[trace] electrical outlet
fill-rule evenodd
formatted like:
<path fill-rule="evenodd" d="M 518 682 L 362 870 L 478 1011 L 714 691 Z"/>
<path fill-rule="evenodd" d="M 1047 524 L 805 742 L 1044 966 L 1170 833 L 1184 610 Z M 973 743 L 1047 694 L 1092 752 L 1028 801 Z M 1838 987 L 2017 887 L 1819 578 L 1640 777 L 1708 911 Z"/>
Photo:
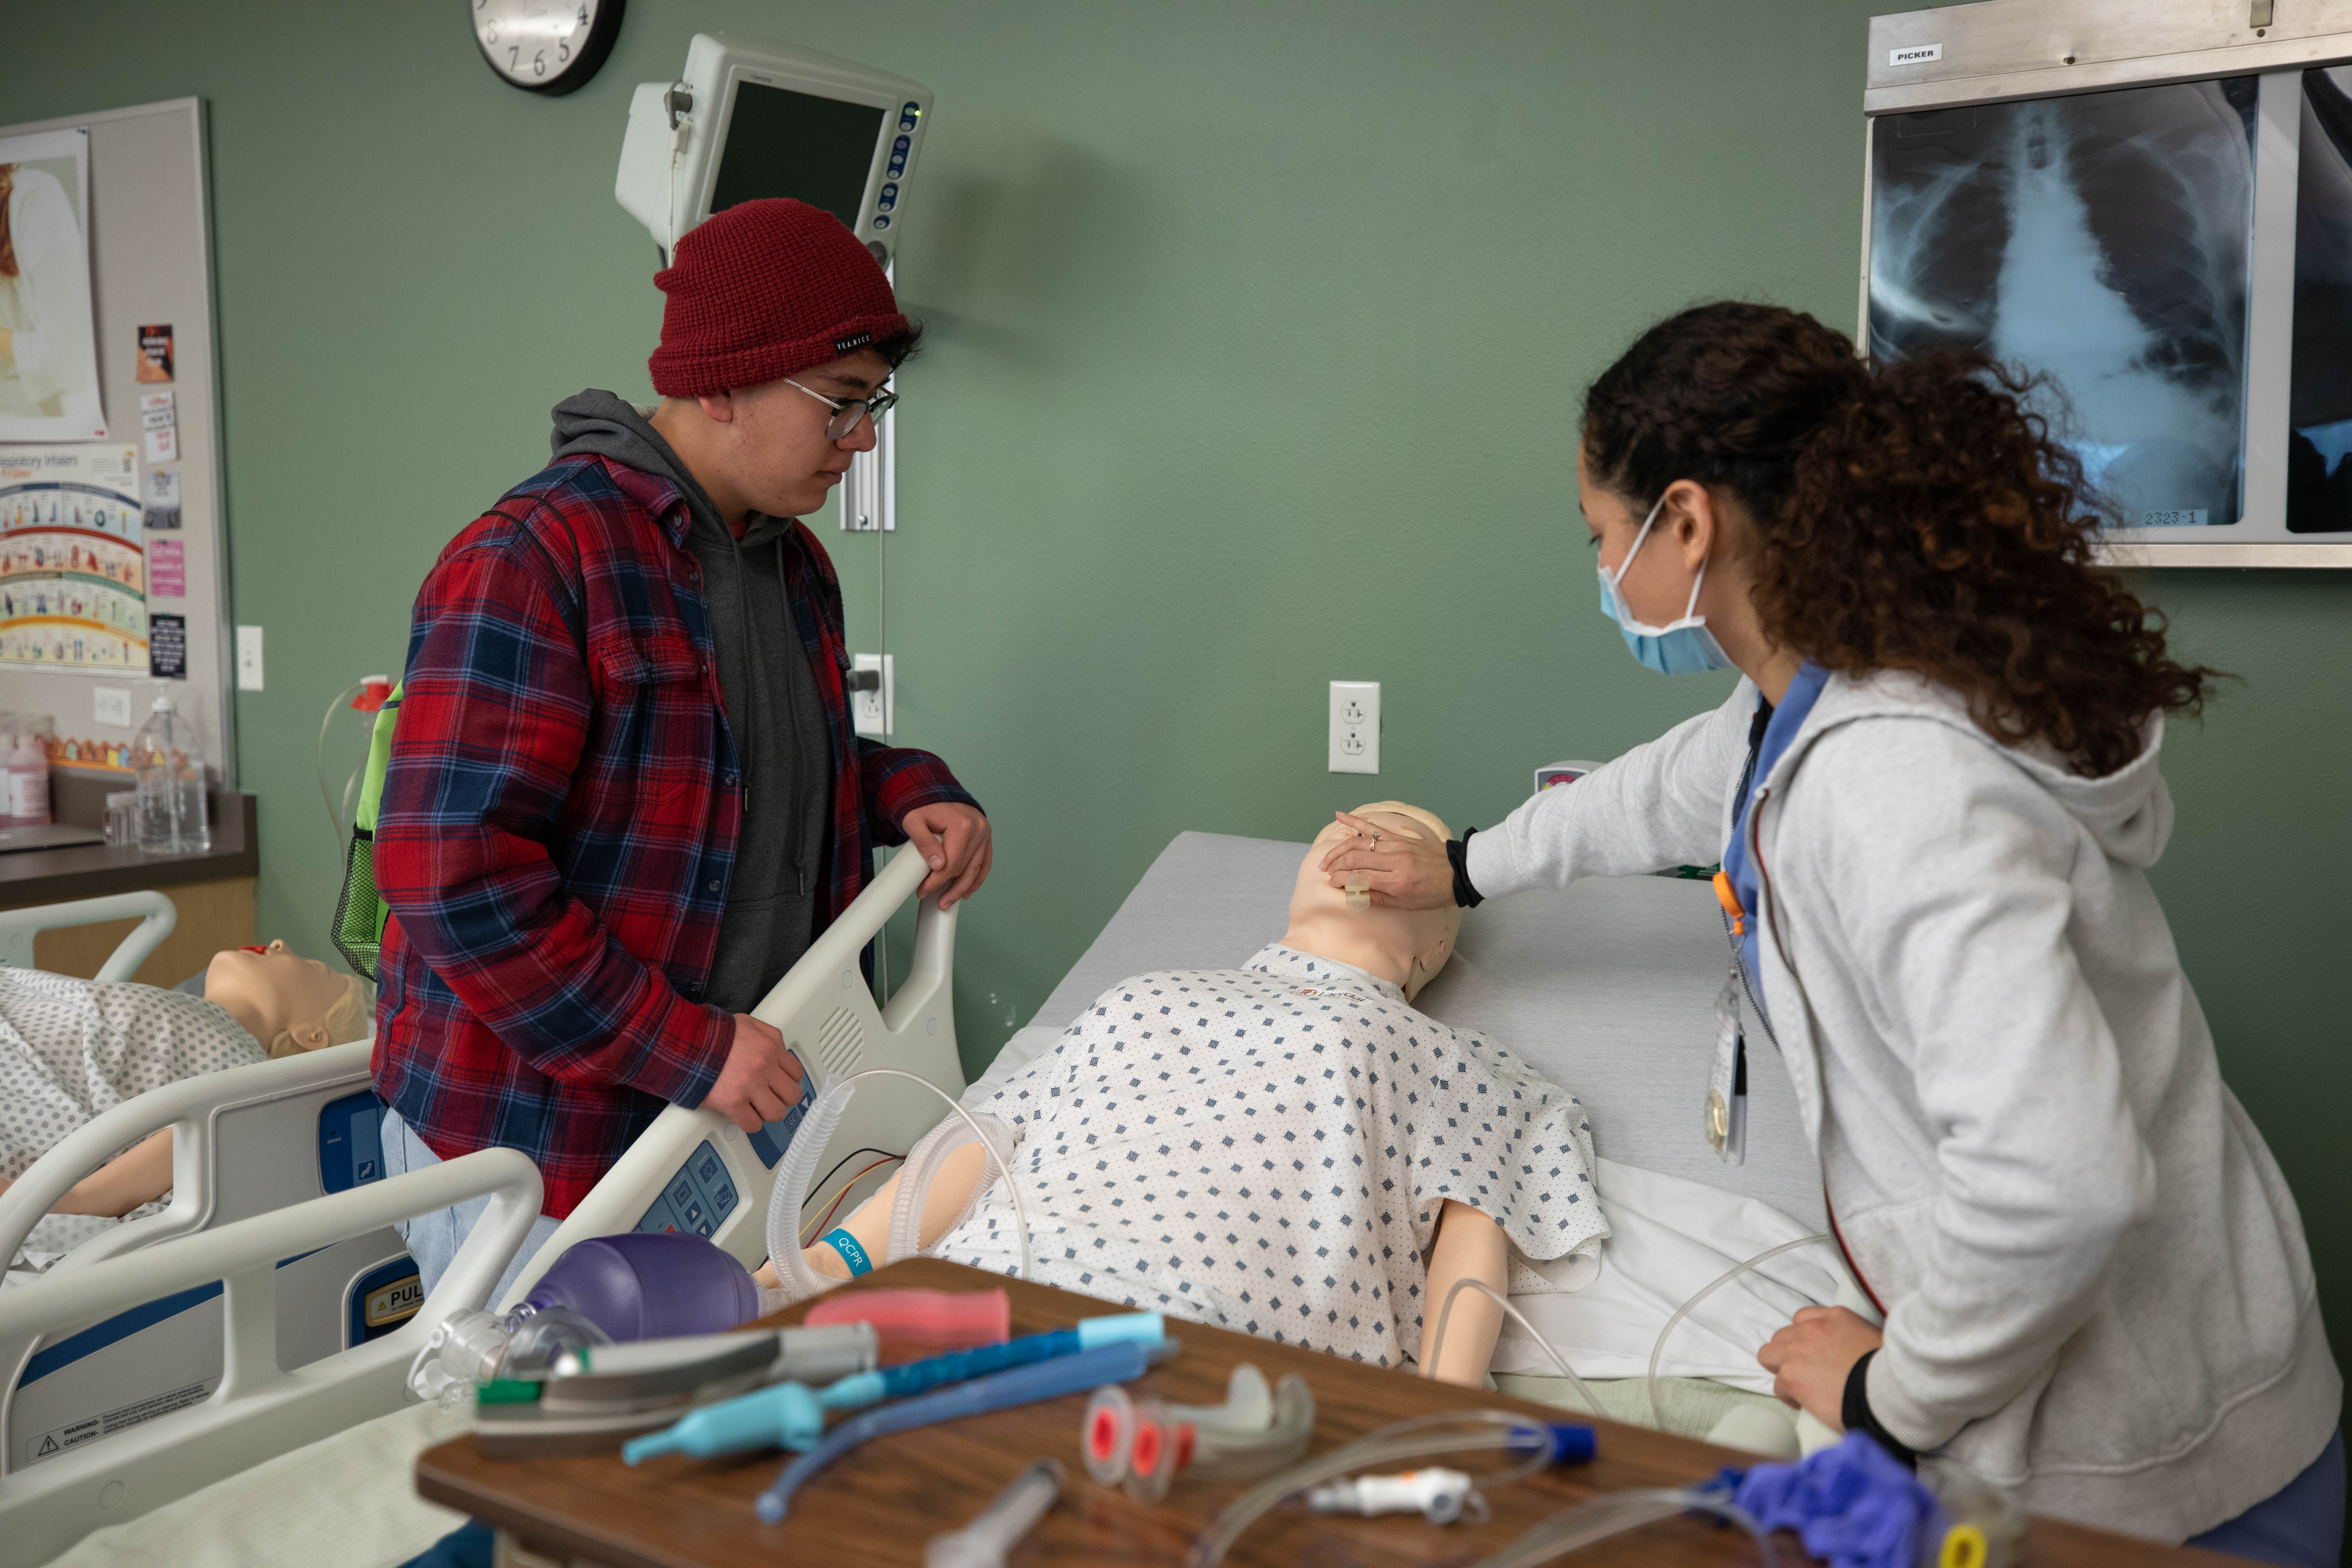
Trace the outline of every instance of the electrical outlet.
<path fill-rule="evenodd" d="M 858 654 L 854 658 L 853 671 L 878 671 L 881 678 L 879 689 L 853 691 L 852 709 L 856 733 L 868 738 L 887 740 L 895 729 L 895 656 Z"/>
<path fill-rule="evenodd" d="M 1375 774 L 1380 772 L 1381 689 L 1379 682 L 1330 681 L 1329 686 L 1328 772 Z"/>
<path fill-rule="evenodd" d="M 264 689 L 263 649 L 263 626 L 240 625 L 236 627 L 236 689 L 245 691 L 259 691 Z"/>
<path fill-rule="evenodd" d="M 128 689 L 100 686 L 92 688 L 93 706 L 93 721 L 98 724 L 127 729 L 131 726 L 131 694 Z"/>

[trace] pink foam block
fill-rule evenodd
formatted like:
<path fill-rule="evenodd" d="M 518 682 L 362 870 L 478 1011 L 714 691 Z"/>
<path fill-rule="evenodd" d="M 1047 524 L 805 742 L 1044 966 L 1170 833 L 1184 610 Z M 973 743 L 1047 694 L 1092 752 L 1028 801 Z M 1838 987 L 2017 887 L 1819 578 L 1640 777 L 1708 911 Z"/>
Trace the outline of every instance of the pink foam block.
<path fill-rule="evenodd" d="M 804 1321 L 810 1327 L 865 1321 L 872 1325 L 882 1343 L 957 1350 L 1005 1342 L 1010 1331 L 1009 1298 L 1003 1289 L 953 1293 L 928 1289 L 900 1289 L 844 1292 L 826 1296 L 808 1310 Z"/>

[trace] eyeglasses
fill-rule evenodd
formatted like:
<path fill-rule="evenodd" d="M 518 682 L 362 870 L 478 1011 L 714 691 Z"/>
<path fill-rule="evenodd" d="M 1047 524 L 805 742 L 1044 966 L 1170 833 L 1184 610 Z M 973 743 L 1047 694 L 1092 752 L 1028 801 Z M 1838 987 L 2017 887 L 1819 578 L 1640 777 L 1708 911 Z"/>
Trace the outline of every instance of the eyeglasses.
<path fill-rule="evenodd" d="M 824 435 L 828 440 L 838 441 L 849 436 L 868 415 L 877 420 L 898 402 L 898 394 L 889 389 L 882 389 L 865 398 L 843 400 L 827 396 L 786 377 L 786 384 L 826 405 L 834 411 L 834 417 L 825 425 Z"/>

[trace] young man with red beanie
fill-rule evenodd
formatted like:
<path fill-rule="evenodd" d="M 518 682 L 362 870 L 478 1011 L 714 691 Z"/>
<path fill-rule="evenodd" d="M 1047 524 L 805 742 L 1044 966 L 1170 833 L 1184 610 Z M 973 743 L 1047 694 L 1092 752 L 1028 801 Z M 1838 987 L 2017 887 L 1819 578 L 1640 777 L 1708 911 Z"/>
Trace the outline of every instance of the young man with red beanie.
<path fill-rule="evenodd" d="M 521 1149 L 541 1166 L 546 1207 L 526 1258 L 666 1104 L 709 1105 L 750 1131 L 781 1117 L 802 1095 L 801 1071 L 778 1032 L 746 1015 L 871 877 L 873 845 L 911 842 L 932 867 L 922 887 L 948 906 L 979 888 L 992 864 L 987 818 L 935 755 L 858 739 L 847 711 L 842 597 L 826 552 L 797 519 L 819 508 L 895 395 L 882 387 L 917 340 L 874 258 L 830 213 L 774 198 L 728 208 L 685 236 L 656 281 L 667 299 L 651 378 L 663 402 L 646 410 L 592 389 L 556 407 L 552 464 L 510 491 L 446 547 L 421 590 L 373 854 L 378 888 L 393 912 L 383 946 L 374 1083 L 386 1100 L 384 1164 L 393 1174 L 492 1145 Z M 479 1199 L 404 1227 L 428 1290 L 487 1204 Z"/>

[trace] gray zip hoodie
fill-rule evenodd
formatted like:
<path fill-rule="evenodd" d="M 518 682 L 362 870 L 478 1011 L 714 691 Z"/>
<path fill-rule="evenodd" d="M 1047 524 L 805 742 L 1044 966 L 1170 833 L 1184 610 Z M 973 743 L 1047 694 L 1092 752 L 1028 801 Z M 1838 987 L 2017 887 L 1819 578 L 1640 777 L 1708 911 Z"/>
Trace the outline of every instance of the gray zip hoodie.
<path fill-rule="evenodd" d="M 811 939 L 826 862 L 833 771 L 827 716 L 784 585 L 782 549 L 792 521 L 754 515 L 738 542 L 696 479 L 648 422 L 651 412 L 593 388 L 560 403 L 553 411 L 553 455 L 598 455 L 675 482 L 688 501 L 692 520 L 686 546 L 701 566 L 724 709 L 720 723 L 734 741 L 744 783 L 741 828 L 704 1001 L 730 1012 L 749 1012 L 804 952 Z"/>
<path fill-rule="evenodd" d="M 1916 1449 L 1946 1451 L 2023 1492 L 2033 1510 L 2173 1542 L 2221 1523 L 2276 1492 L 2318 1456 L 2337 1426 L 2343 1386 L 2326 1339 L 2299 1215 L 2273 1157 L 2220 1076 L 2212 1039 L 2146 874 L 2168 838 L 2173 809 L 2158 769 L 2160 715 L 2137 759 L 2105 778 L 2082 779 L 2045 750 L 2003 746 L 1977 727 L 1953 692 L 1906 675 L 1832 679 L 1791 743 L 1759 784 L 1747 828 L 1760 873 L 1759 980 L 1842 1237 L 1861 1280 L 1886 1310 L 1885 1343 L 1866 1373 L 1873 1415 Z M 1717 859 L 1725 844 L 1758 691 L 1744 680 L 1727 702 L 1563 788 L 1537 796 L 1467 847 L 1468 873 L 1482 894 Z"/>

